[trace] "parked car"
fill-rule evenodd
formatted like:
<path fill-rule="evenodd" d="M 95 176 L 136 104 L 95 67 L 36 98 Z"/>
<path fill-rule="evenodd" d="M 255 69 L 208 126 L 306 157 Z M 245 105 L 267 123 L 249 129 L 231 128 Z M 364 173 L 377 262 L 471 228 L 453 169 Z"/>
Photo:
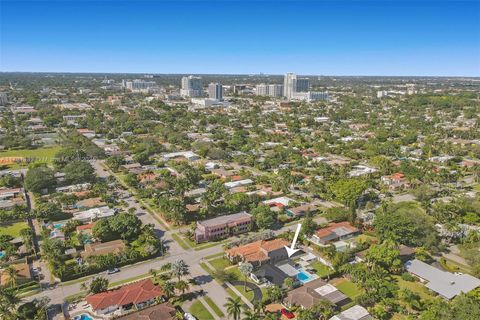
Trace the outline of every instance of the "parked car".
<path fill-rule="evenodd" d="M 192 314 L 188 313 L 184 313 L 184 319 L 187 320 L 197 320 Z"/>
<path fill-rule="evenodd" d="M 285 316 L 289 319 L 291 319 L 295 318 L 295 315 L 290 311 L 284 308 L 282 309 L 281 310 L 281 314 Z"/>
<path fill-rule="evenodd" d="M 120 270 L 119 268 L 112 268 L 107 270 L 107 274 L 113 274 L 121 271 Z"/>

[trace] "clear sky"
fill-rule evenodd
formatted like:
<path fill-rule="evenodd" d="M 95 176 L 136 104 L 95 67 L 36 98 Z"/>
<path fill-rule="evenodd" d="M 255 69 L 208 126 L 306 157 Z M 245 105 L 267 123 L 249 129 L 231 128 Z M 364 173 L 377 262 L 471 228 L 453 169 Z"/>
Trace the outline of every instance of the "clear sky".
<path fill-rule="evenodd" d="M 406 75 L 480 76 L 480 1 L 415 1 L 411 0 L 359 1 L 191 1 L 81 1 L 16 1 L 0 0 L 0 71 L 101 72 L 178 73 L 255 73 L 280 74 L 291 71 L 301 74 L 338 75 Z"/>

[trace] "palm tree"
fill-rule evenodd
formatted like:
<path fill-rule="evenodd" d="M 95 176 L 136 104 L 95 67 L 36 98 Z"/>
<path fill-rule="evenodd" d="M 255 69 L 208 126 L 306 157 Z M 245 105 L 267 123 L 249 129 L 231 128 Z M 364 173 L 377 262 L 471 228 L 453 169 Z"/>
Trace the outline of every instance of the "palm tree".
<path fill-rule="evenodd" d="M 264 312 L 265 302 L 262 300 L 258 300 L 254 302 L 254 309 L 255 314 L 262 314 Z"/>
<path fill-rule="evenodd" d="M 253 270 L 253 265 L 250 263 L 246 262 L 239 264 L 239 271 L 243 274 L 244 278 L 244 289 L 246 292 L 246 286 L 247 278 L 251 273 Z"/>
<path fill-rule="evenodd" d="M 185 281 L 181 280 L 175 284 L 175 288 L 181 292 L 182 294 L 183 295 L 190 287 L 189 283 Z"/>
<path fill-rule="evenodd" d="M 242 303 L 240 297 L 235 297 L 237 298 L 228 297 L 227 302 L 224 306 L 227 310 L 228 315 L 232 317 L 233 317 L 234 320 L 239 320 L 239 319 L 241 312 Z"/>
<path fill-rule="evenodd" d="M 17 285 L 17 278 L 18 272 L 16 268 L 11 265 L 8 265 L 4 270 L 4 271 L 8 277 L 8 282 L 11 286 L 15 288 Z"/>
<path fill-rule="evenodd" d="M 244 308 L 244 313 L 243 320 L 259 320 L 261 319 L 259 315 L 253 311 L 251 310 L 247 307 Z"/>
<path fill-rule="evenodd" d="M 15 289 L 0 286 L 0 313 L 2 316 L 2 320 L 3 318 L 7 319 L 16 319 L 16 307 L 20 300 L 18 297 Z"/>
<path fill-rule="evenodd" d="M 161 282 L 160 286 L 164 293 L 167 298 L 168 299 L 174 296 L 175 285 L 173 282 L 169 281 L 166 281 L 162 283 Z"/>
<path fill-rule="evenodd" d="M 185 262 L 184 260 L 180 260 L 180 259 L 174 261 L 171 266 L 171 271 L 173 275 L 177 277 L 180 282 L 181 277 L 189 274 L 188 266 Z"/>

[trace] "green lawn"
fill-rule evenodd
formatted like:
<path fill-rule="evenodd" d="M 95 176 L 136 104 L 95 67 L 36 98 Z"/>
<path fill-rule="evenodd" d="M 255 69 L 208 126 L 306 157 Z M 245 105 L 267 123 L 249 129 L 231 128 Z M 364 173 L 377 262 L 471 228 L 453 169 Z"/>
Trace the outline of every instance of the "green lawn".
<path fill-rule="evenodd" d="M 327 266 L 322 263 L 318 261 L 315 261 L 311 263 L 310 266 L 316 270 L 316 273 L 319 277 L 324 278 L 333 273 L 333 270 Z"/>
<path fill-rule="evenodd" d="M 197 243 L 186 237 L 182 236 L 181 237 L 181 238 L 185 243 L 196 251 L 202 250 L 205 249 L 222 244 L 228 241 L 227 239 L 219 241 L 215 241 L 203 243 Z"/>
<path fill-rule="evenodd" d="M 219 270 L 223 270 L 231 265 L 229 260 L 223 257 L 218 258 L 213 260 L 210 260 L 209 262 L 215 269 Z"/>
<path fill-rule="evenodd" d="M 244 290 L 244 286 L 243 284 L 241 285 L 236 285 L 235 288 L 245 297 L 250 301 L 252 301 L 254 296 L 254 292 L 247 287 L 246 286 L 246 290 Z M 243 279 L 242 282 L 243 283 Z"/>
<path fill-rule="evenodd" d="M 5 157 L 16 157 L 33 158 L 37 158 L 37 161 L 47 163 L 52 163 L 56 153 L 61 150 L 62 146 L 53 146 L 51 147 L 46 147 L 35 149 L 29 149 L 9 150 L 0 152 L 0 158 Z M 20 164 L 14 164 L 8 165 L 11 169 L 26 167 L 29 165 L 26 163 L 18 163 Z"/>
<path fill-rule="evenodd" d="M 397 281 L 399 288 L 404 288 L 408 289 L 417 294 L 424 300 L 428 300 L 433 298 L 434 297 L 430 294 L 429 294 L 428 290 L 424 285 L 417 281 L 408 281 L 404 280 L 399 276 L 394 276 L 394 277 Z"/>
<path fill-rule="evenodd" d="M 15 238 L 20 236 L 20 230 L 24 229 L 29 227 L 27 223 L 25 222 L 15 222 L 17 223 L 9 224 L 1 224 L 0 227 L 0 235 L 9 235 Z"/>
<path fill-rule="evenodd" d="M 206 302 L 219 317 L 223 317 L 225 316 L 223 312 L 220 309 L 213 301 L 210 297 L 206 296 L 205 299 Z"/>
<path fill-rule="evenodd" d="M 335 286 L 335 287 L 346 295 L 352 300 L 359 295 L 360 295 L 361 292 L 357 286 L 352 282 L 346 279 L 341 279 L 333 285 Z"/>
<path fill-rule="evenodd" d="M 211 314 L 203 305 L 199 300 L 198 300 L 194 302 L 190 308 L 190 313 L 194 316 L 199 320 L 211 320 L 215 318 L 211 315 Z"/>
<path fill-rule="evenodd" d="M 178 235 L 179 234 L 172 233 L 172 238 L 185 250 L 189 250 L 190 248 L 183 239 L 183 238 Z"/>

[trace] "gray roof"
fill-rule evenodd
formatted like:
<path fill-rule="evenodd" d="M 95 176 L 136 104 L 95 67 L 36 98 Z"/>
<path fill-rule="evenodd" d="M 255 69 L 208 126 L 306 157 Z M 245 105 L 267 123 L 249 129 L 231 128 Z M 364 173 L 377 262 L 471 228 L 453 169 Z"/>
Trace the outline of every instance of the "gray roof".
<path fill-rule="evenodd" d="M 229 215 L 221 216 L 211 219 L 198 222 L 198 224 L 208 227 L 220 225 L 222 224 L 233 223 L 239 220 L 241 220 L 247 218 L 251 219 L 252 216 L 244 211 L 239 213 Z"/>
<path fill-rule="evenodd" d="M 359 305 L 356 305 L 344 311 L 337 315 L 330 318 L 330 320 L 368 320 L 373 319 L 370 315 L 366 309 Z"/>
<path fill-rule="evenodd" d="M 408 261 L 405 265 L 407 271 L 427 281 L 426 287 L 447 299 L 451 299 L 462 292 L 466 293 L 480 286 L 480 279 L 479 279 L 467 274 L 455 274 L 441 270 L 416 259 Z"/>
<path fill-rule="evenodd" d="M 280 269 L 274 265 L 270 264 L 265 264 L 257 271 L 253 273 L 258 277 L 264 277 L 270 282 L 278 286 L 282 286 L 286 278 L 291 278 L 295 280 L 294 278 L 290 276 L 285 273 Z"/>

